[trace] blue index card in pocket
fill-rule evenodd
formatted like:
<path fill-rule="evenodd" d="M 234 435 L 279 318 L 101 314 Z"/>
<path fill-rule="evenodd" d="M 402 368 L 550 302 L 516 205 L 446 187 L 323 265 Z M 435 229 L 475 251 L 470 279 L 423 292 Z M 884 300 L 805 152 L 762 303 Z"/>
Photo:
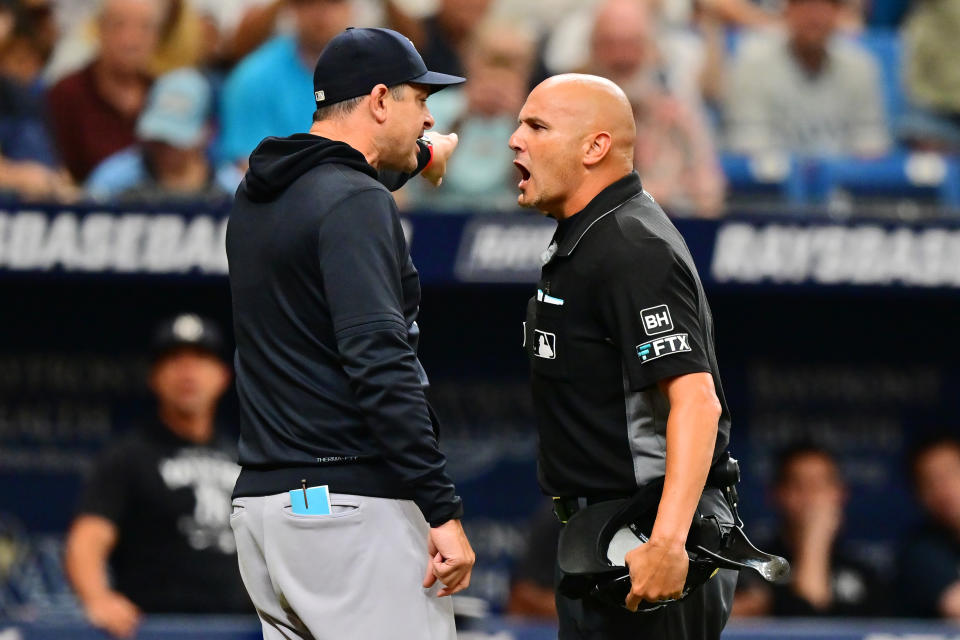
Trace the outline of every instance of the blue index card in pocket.
<path fill-rule="evenodd" d="M 331 515 L 331 510 L 328 487 L 327 485 L 312 487 L 302 488 L 289 491 L 291 502 L 291 510 L 293 514 L 304 515 Z"/>

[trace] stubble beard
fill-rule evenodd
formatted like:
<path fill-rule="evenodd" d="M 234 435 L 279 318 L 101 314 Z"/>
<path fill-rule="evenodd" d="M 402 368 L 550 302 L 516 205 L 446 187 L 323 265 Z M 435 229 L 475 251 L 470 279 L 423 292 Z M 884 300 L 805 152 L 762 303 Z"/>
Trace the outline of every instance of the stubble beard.
<path fill-rule="evenodd" d="M 518 194 L 517 201 L 518 205 L 523 208 L 535 208 L 535 202 L 526 199 L 525 193 L 521 192 Z"/>
<path fill-rule="evenodd" d="M 414 141 L 412 149 L 403 145 L 405 144 L 397 142 L 389 147 L 393 152 L 389 158 L 380 161 L 380 169 L 384 169 L 396 171 L 404 173 L 413 173 L 418 168 L 418 145 Z"/>
<path fill-rule="evenodd" d="M 531 198 L 524 192 L 520 192 L 517 200 L 519 207 L 530 209 L 534 209 L 543 212 L 543 211 L 540 207 L 543 201 L 543 196 L 541 192 L 537 192 L 536 195 Z"/>

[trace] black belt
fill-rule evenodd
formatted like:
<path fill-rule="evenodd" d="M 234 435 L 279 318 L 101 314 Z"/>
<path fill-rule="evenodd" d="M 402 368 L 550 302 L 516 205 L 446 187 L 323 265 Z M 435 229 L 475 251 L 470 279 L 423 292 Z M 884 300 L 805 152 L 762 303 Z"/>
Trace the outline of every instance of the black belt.
<path fill-rule="evenodd" d="M 729 453 L 725 452 L 709 471 L 705 486 L 720 489 L 731 495 L 724 495 L 731 504 L 731 509 L 736 509 L 737 498 L 734 486 L 739 480 L 739 467 L 736 462 L 730 458 Z M 606 496 L 569 496 L 553 497 L 554 512 L 561 523 L 565 524 L 574 513 L 590 505 L 611 500 L 630 498 L 630 495 L 608 495 Z"/>
<path fill-rule="evenodd" d="M 553 497 L 553 507 L 555 515 L 562 524 L 565 524 L 574 513 L 590 505 L 606 501 L 618 499 L 623 499 L 630 496 L 621 495 L 619 496 L 595 497 Z"/>

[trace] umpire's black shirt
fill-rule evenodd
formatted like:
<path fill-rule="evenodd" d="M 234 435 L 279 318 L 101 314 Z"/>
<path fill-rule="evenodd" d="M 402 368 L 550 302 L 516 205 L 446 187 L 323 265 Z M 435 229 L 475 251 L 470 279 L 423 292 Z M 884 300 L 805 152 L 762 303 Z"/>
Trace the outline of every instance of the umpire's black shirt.
<path fill-rule="evenodd" d="M 270 495 L 299 487 L 301 477 L 311 484 L 328 484 L 333 492 L 415 500 L 429 522 L 435 526 L 461 514 L 460 500 L 445 470 L 445 458 L 438 448 L 433 420 L 423 393 L 427 378 L 416 356 L 420 288 L 393 197 L 361 153 L 344 143 L 300 133 L 288 138 L 266 138 L 251 155 L 250 168 L 236 194 L 227 231 L 227 249 L 237 347 L 235 366 L 241 417 L 239 459 L 242 469 L 234 496 Z M 420 169 L 429 160 L 429 150 L 421 148 Z"/>
<path fill-rule="evenodd" d="M 539 473 L 542 488 L 548 495 L 609 497 L 633 494 L 638 486 L 665 474 L 666 427 L 669 405 L 656 383 L 666 378 L 697 372 L 711 372 L 722 408 L 714 460 L 725 450 L 729 439 L 730 419 L 719 377 L 715 354 L 712 316 L 695 267 L 684 240 L 656 202 L 643 189 L 635 171 L 601 191 L 581 212 L 561 221 L 546 255 L 536 296 L 529 301 L 525 329 L 525 347 L 531 361 L 533 394 L 540 441 Z"/>

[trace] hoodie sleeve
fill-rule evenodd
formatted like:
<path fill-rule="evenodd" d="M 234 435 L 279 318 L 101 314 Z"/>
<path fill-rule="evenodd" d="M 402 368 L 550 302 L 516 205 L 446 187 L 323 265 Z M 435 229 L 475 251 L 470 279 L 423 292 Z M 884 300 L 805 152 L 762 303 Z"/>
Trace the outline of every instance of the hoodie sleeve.
<path fill-rule="evenodd" d="M 404 173 L 388 170 L 380 170 L 378 180 L 391 191 L 396 191 L 406 184 L 411 178 L 417 175 L 427 167 L 432 159 L 432 148 L 422 140 L 418 140 L 417 144 L 419 148 L 417 169 L 410 173 Z"/>
<path fill-rule="evenodd" d="M 462 515 L 461 501 L 446 471 L 446 460 L 438 446 L 420 378 L 416 355 L 408 340 L 408 329 L 403 316 L 401 270 L 407 251 L 395 205 L 388 192 L 377 188 L 350 195 L 335 206 L 319 231 L 318 257 L 342 366 L 349 377 L 352 390 L 385 460 L 412 491 L 416 503 L 432 527 Z"/>

